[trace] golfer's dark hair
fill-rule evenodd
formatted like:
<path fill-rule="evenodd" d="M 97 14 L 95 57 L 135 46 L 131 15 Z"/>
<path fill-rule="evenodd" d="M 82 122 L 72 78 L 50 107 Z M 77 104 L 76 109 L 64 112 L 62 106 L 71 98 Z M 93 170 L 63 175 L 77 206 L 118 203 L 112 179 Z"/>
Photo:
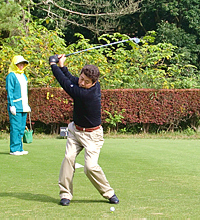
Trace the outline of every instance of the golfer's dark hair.
<path fill-rule="evenodd" d="M 99 77 L 100 73 L 98 67 L 97 67 L 94 65 L 86 65 L 82 68 L 81 73 L 81 74 L 84 73 L 87 77 L 91 79 L 93 83 L 97 81 Z"/>

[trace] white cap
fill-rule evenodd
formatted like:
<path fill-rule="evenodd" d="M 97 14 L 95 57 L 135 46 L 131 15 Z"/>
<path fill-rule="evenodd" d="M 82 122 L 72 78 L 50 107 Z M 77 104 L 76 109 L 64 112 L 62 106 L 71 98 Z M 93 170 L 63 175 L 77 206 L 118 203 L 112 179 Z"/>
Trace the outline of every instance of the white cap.
<path fill-rule="evenodd" d="M 15 56 L 15 62 L 14 63 L 15 65 L 20 63 L 24 62 L 28 64 L 29 62 L 26 60 L 25 60 L 23 56 L 19 55 L 17 56 Z"/>

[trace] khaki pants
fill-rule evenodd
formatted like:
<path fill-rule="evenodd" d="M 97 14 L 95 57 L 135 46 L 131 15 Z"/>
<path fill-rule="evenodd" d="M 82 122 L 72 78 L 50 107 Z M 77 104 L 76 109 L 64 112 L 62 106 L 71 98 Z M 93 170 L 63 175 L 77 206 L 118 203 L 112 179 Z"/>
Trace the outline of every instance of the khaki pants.
<path fill-rule="evenodd" d="M 59 178 L 60 198 L 66 198 L 71 200 L 73 196 L 73 178 L 75 170 L 75 160 L 79 153 L 85 148 L 85 160 L 84 171 L 86 175 L 94 186 L 104 198 L 108 199 L 114 195 L 114 190 L 110 186 L 102 169 L 98 164 L 98 160 L 101 148 L 104 142 L 103 135 L 103 128 L 101 128 L 92 132 L 86 132 L 77 130 L 73 122 L 71 122 L 68 127 L 68 135 L 66 147 L 66 152 L 61 166 Z"/>

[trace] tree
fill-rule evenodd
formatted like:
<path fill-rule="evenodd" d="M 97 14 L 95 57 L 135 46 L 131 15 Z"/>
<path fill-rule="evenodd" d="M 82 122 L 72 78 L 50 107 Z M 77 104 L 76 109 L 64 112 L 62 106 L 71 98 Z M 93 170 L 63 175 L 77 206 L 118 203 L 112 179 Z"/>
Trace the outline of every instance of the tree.
<path fill-rule="evenodd" d="M 162 21 L 158 26 L 157 30 L 156 43 L 161 42 L 172 43 L 172 44 L 177 46 L 177 50 L 176 48 L 177 53 L 180 53 L 185 54 L 185 60 L 189 61 L 188 62 L 188 63 L 193 64 L 199 67 L 200 67 L 198 60 L 199 59 L 198 55 L 200 54 L 200 44 L 197 44 L 197 36 L 193 34 L 189 33 L 187 33 L 184 29 L 177 27 L 174 23 L 170 24 L 171 23 L 167 22 Z"/>
<path fill-rule="evenodd" d="M 183 0 L 179 1 L 175 0 L 168 1 L 164 0 L 144 0 L 142 3 L 141 10 L 140 12 L 133 15 L 133 16 L 139 25 L 138 30 L 138 35 L 143 36 L 149 31 L 155 30 L 158 33 L 156 39 L 155 43 L 162 42 L 172 43 L 173 45 L 177 46 L 177 53 L 184 52 L 185 56 L 188 56 L 188 60 L 190 60 L 190 63 L 200 68 L 199 62 L 200 60 L 200 0 Z"/>
<path fill-rule="evenodd" d="M 154 30 L 156 29 L 157 24 L 161 23 L 162 20 L 167 21 L 170 23 L 174 23 L 178 27 L 183 29 L 187 32 L 191 32 L 198 35 L 200 34 L 200 0 L 183 0 L 179 1 L 175 0 L 168 1 L 164 0 L 144 0 L 142 3 L 141 12 L 140 10 L 140 15 L 138 16 L 139 22 L 143 31 Z"/>
<path fill-rule="evenodd" d="M 132 14 L 140 10 L 140 4 L 143 0 L 117 0 L 113 1 L 105 0 L 74 0 L 58 1 L 48 0 L 44 1 L 36 0 L 34 2 L 34 11 L 31 13 L 43 19 L 48 23 L 48 27 L 52 27 L 59 26 L 64 32 L 72 34 L 72 30 L 75 30 L 74 33 L 78 32 L 82 34 L 84 30 L 92 35 L 98 36 L 104 33 L 114 32 L 116 28 L 119 24 L 119 18 L 123 16 L 128 14 Z M 78 26 L 79 31 L 76 30 Z"/>
<path fill-rule="evenodd" d="M 13 1 L 8 1 L 0 0 L 0 38 L 4 38 L 8 37 L 13 34 L 17 32 L 16 31 L 21 25 L 20 18 L 22 14 L 21 9 L 19 4 L 18 4 Z"/>
<path fill-rule="evenodd" d="M 163 20 L 157 28 L 157 33 L 152 31 L 141 39 L 141 43 L 138 45 L 131 41 L 124 44 L 119 44 L 112 47 L 104 48 L 75 56 L 71 56 L 68 60 L 68 65 L 71 71 L 78 74 L 83 66 L 87 64 L 93 64 L 99 66 L 101 73 L 101 81 L 104 89 L 111 88 L 198 88 L 199 82 L 198 72 L 194 61 L 197 62 L 197 58 L 200 49 L 196 43 L 198 40 L 197 35 L 186 32 L 183 28 L 178 27 L 174 24 Z M 4 39 L 0 39 L 0 86 L 5 86 L 5 80 L 10 62 L 13 56 L 19 54 L 24 55 L 30 62 L 27 72 L 31 86 L 53 86 L 57 85 L 51 73 L 48 62 L 48 57 L 54 54 L 65 53 L 65 54 L 80 50 L 97 46 L 97 44 L 91 43 L 91 36 L 86 39 L 83 33 L 74 35 L 77 40 L 73 43 L 67 45 L 63 36 L 63 32 L 58 29 L 49 30 L 42 25 L 38 24 L 38 19 L 33 22 L 30 17 L 29 10 L 31 6 L 29 0 L 21 0 L 17 1 L 11 1 L 3 2 L 1 6 L 7 7 L 12 2 L 15 9 L 20 11 L 18 21 L 21 26 L 10 29 L 9 37 Z M 122 34 L 117 32 L 112 34 L 104 34 L 99 36 L 97 40 L 98 44 L 108 43 L 129 38 L 130 34 Z M 49 8 L 49 12 L 53 13 L 51 9 L 57 11 L 56 5 L 63 1 L 54 2 L 50 0 L 45 2 Z M 34 2 L 37 7 L 44 5 L 44 1 Z M 47 14 L 46 22 L 52 24 Z M 143 10 L 140 18 L 145 15 Z M 159 3 L 164 2 L 164 0 L 159 0 Z M 77 10 L 76 5 L 71 5 Z M 65 11 L 61 11 L 64 17 Z M 113 14 L 116 12 L 109 12 L 108 14 Z M 75 15 L 68 15 L 71 18 Z M 152 5 L 147 7 L 152 9 Z M 82 14 L 87 12 L 85 8 L 85 12 L 81 12 Z M 167 17 L 166 13 L 162 16 Z M 142 0 L 147 3 L 147 0 Z M 156 3 L 153 0 L 152 4 Z M 101 12 L 97 15 L 103 14 Z M 46 11 L 40 11 L 46 13 Z"/>
<path fill-rule="evenodd" d="M 20 35 L 24 29 L 27 33 L 28 32 L 26 23 L 29 23 L 30 19 L 30 9 L 29 5 L 31 0 L 18 0 L 20 1 L 14 0 L 4 0 L 6 1 L 0 0 L 0 39 L 8 38 L 8 37 Z"/>
<path fill-rule="evenodd" d="M 0 41 L 0 58 L 0 87 L 5 87 L 5 79 L 8 73 L 9 66 L 14 55 L 22 55 L 30 62 L 26 70 L 26 74 L 28 78 L 30 87 L 34 86 L 35 87 L 41 86 L 44 87 L 51 85 L 55 86 L 55 81 L 53 76 L 51 73 L 50 67 L 48 61 L 48 57 L 54 54 L 64 53 L 65 45 L 64 39 L 60 37 L 63 34 L 57 29 L 52 31 L 48 30 L 43 26 L 39 25 L 35 22 L 29 22 L 27 25 L 28 32 L 22 30 L 21 34 L 17 36 L 12 36 L 6 39 Z"/>
<path fill-rule="evenodd" d="M 176 51 L 177 47 L 172 45 L 171 43 L 155 43 L 156 32 L 152 31 L 147 33 L 141 40 L 140 44 L 138 45 L 132 42 L 131 41 L 125 44 L 121 44 L 116 47 L 118 48 L 108 48 L 103 52 L 108 58 L 109 65 L 109 69 L 103 79 L 102 83 L 105 88 L 154 88 L 158 89 L 167 88 L 165 89 L 174 88 L 198 88 L 199 84 L 199 78 L 197 74 L 197 68 L 189 63 L 183 54 Z M 116 33 L 110 36 L 108 35 L 103 35 L 99 38 L 106 40 L 107 39 L 116 39 L 123 36 Z"/>

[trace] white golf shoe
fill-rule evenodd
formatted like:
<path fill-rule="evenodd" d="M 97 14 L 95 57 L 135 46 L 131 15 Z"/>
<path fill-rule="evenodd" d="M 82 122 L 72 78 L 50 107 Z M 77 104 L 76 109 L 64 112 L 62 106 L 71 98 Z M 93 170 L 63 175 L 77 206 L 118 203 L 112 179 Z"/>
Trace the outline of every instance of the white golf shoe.
<path fill-rule="evenodd" d="M 28 153 L 28 151 L 23 151 L 25 150 L 22 151 L 10 152 L 10 155 L 20 156 L 21 155 L 27 155 Z"/>
<path fill-rule="evenodd" d="M 23 151 L 25 150 L 21 151 L 22 154 L 23 152 L 23 155 L 27 155 L 28 153 L 28 151 Z"/>
<path fill-rule="evenodd" d="M 10 155 L 13 155 L 18 156 L 23 155 L 23 152 L 17 151 L 15 152 L 10 152 Z"/>

